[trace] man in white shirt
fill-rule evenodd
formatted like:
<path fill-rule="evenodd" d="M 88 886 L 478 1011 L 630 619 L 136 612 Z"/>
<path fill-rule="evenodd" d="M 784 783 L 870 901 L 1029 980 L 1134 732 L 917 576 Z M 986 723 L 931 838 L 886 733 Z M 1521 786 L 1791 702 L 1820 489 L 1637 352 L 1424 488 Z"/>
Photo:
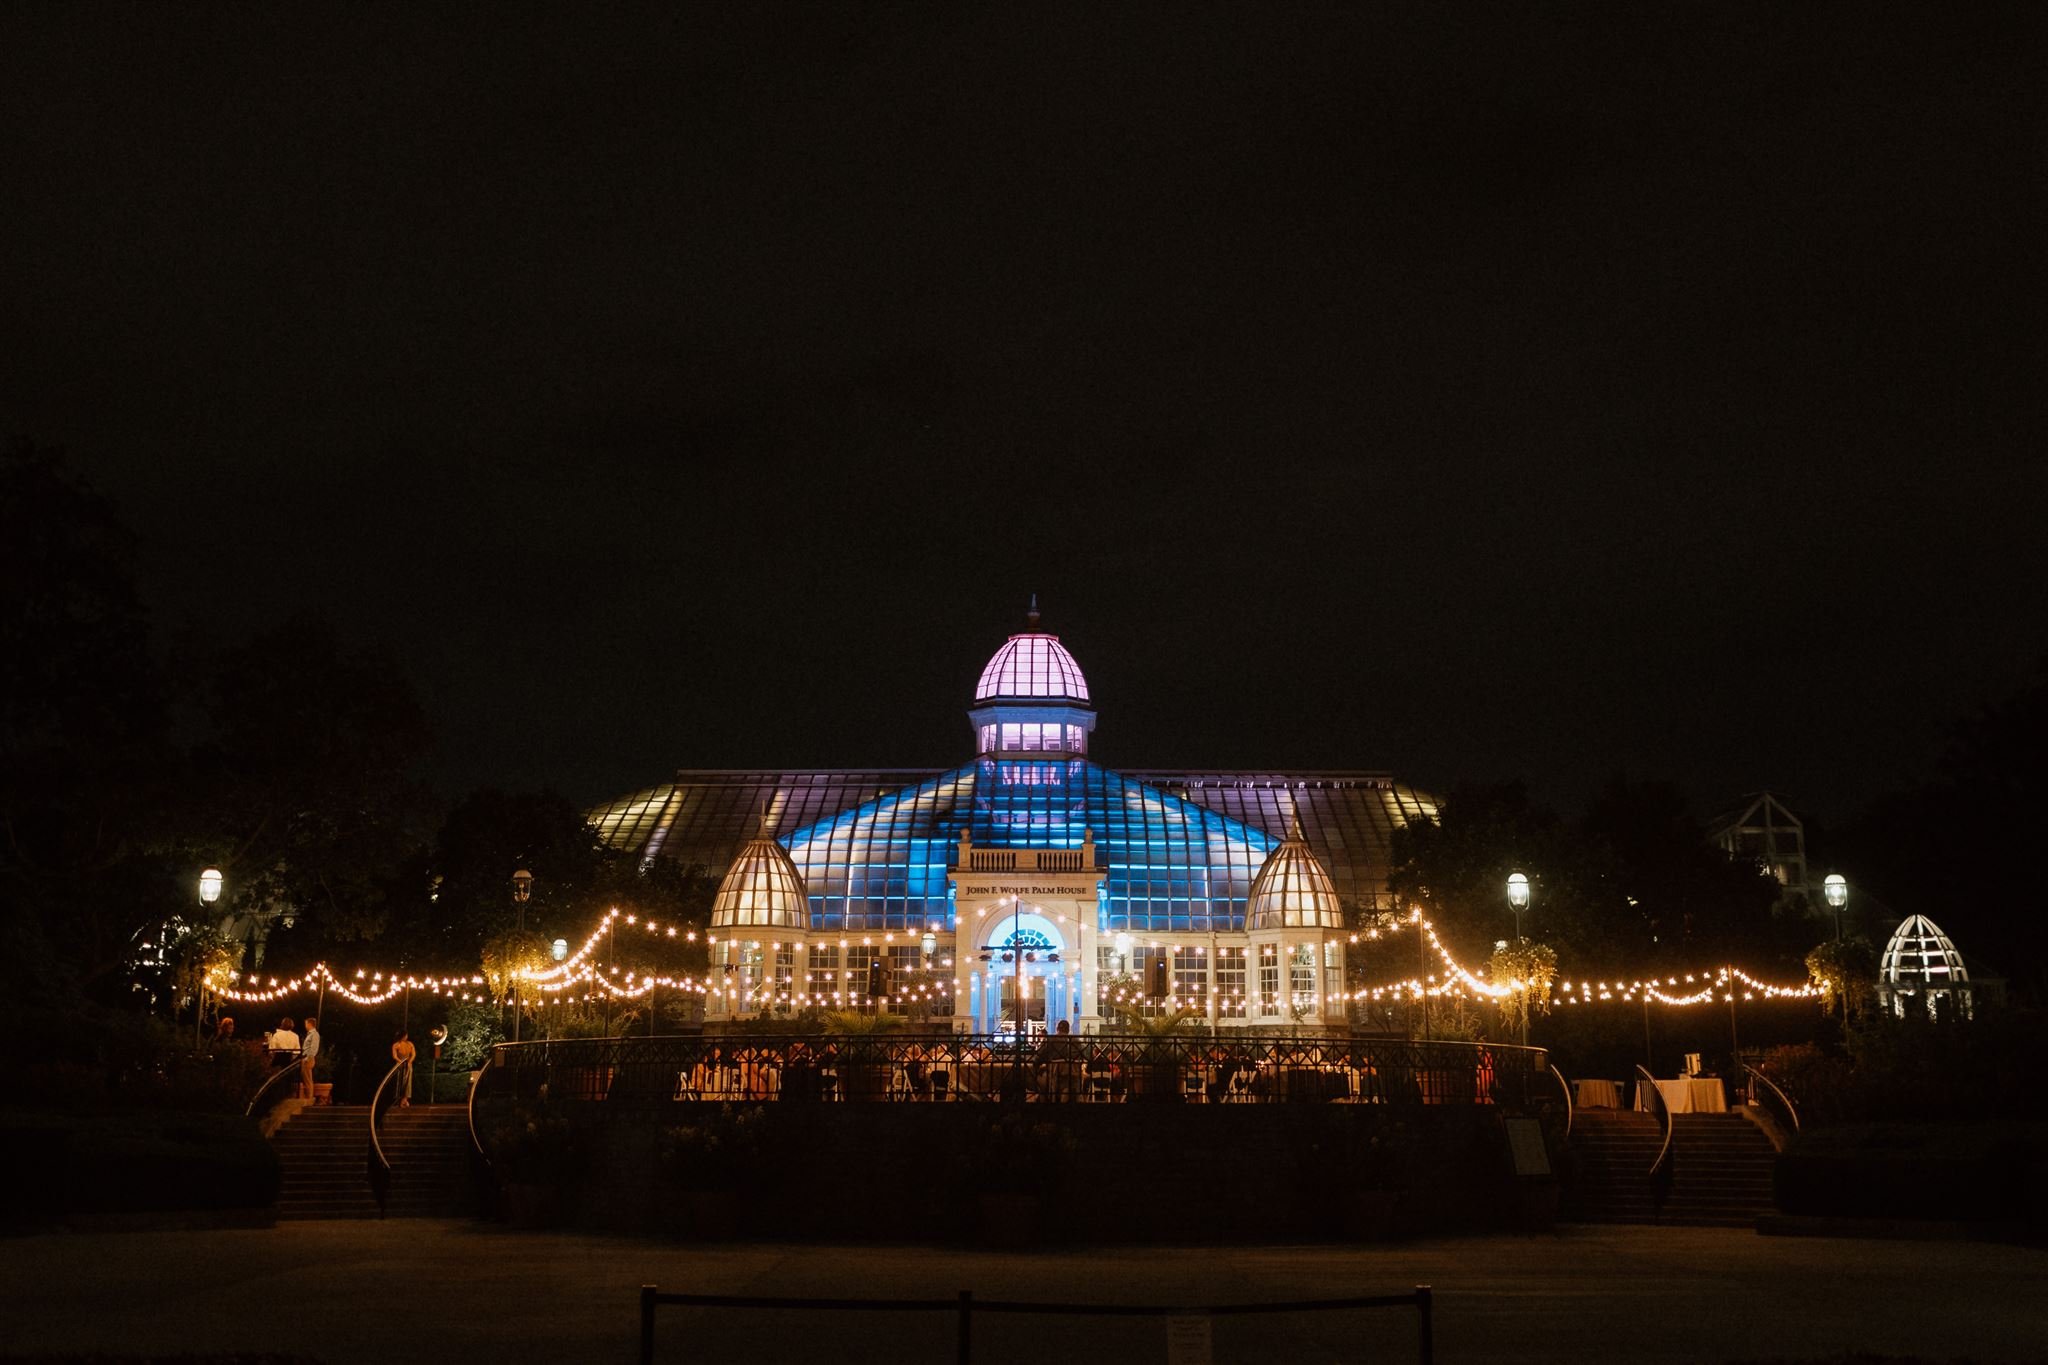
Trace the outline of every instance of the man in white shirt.
<path fill-rule="evenodd" d="M 314 1068 L 321 1044 L 316 1018 L 308 1018 L 304 1021 L 305 1031 L 300 1049 L 301 1085 L 301 1098 L 311 1101 L 314 1097 Z"/>

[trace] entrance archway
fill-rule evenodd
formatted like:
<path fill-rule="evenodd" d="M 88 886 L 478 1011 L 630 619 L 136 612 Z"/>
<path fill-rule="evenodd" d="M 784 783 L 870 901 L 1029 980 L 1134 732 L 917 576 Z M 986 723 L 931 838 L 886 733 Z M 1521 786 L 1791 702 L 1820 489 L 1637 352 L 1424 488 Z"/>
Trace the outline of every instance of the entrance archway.
<path fill-rule="evenodd" d="M 1041 912 L 1027 908 L 992 917 L 977 953 L 979 959 L 971 984 L 971 1013 L 977 1033 L 1013 1034 L 1021 1028 L 1029 1037 L 1044 1033 L 1055 1020 L 1065 1019 L 1077 1025 L 1080 1016 L 1078 983 L 1081 964 L 1070 951 L 1062 927 Z"/>

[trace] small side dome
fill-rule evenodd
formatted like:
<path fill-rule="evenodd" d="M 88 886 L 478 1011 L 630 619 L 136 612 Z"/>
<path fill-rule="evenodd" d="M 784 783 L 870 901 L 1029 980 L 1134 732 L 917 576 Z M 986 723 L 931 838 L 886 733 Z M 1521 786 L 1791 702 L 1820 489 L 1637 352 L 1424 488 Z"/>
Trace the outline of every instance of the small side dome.
<path fill-rule="evenodd" d="M 765 831 L 740 849 L 714 896 L 710 920 L 712 928 L 755 927 L 802 930 L 809 927 L 809 908 L 803 881 L 788 854 L 776 840 Z"/>
<path fill-rule="evenodd" d="M 1906 988 L 1933 988 L 1967 985 L 1968 977 L 1962 956 L 1940 928 L 1924 916 L 1913 915 L 1901 923 L 1888 942 L 1881 960 L 1880 979 L 1886 986 Z"/>
<path fill-rule="evenodd" d="M 1305 927 L 1342 928 L 1342 910 L 1331 879 L 1310 850 L 1297 822 L 1287 838 L 1267 857 L 1250 890 L 1246 921 L 1247 930 Z"/>

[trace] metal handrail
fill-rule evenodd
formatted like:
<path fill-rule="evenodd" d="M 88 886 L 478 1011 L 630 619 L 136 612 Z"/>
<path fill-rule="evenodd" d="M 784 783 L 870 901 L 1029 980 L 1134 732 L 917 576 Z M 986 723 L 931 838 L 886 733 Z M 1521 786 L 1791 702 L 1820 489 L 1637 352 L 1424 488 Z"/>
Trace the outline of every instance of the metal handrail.
<path fill-rule="evenodd" d="M 272 1086 L 288 1077 L 298 1080 L 302 1078 L 301 1063 L 295 1059 L 289 1065 L 276 1069 L 255 1091 L 245 1109 L 245 1117 L 253 1117 L 259 1102 Z"/>
<path fill-rule="evenodd" d="M 383 1152 L 378 1131 L 379 1105 L 386 1089 L 397 1074 L 408 1063 L 400 1061 L 395 1063 L 382 1079 L 374 1092 L 369 1105 L 369 1132 L 372 1156 L 387 1174 L 392 1167 Z"/>
<path fill-rule="evenodd" d="M 1755 1067 L 1744 1063 L 1743 1068 L 1746 1073 L 1755 1080 L 1761 1080 L 1778 1099 L 1790 1119 L 1794 1133 L 1800 1131 L 1801 1125 L 1797 1109 L 1787 1093 L 1767 1075 Z M 1753 1083 L 1750 1091 L 1753 1098 L 1755 1092 Z"/>
<path fill-rule="evenodd" d="M 663 1305 L 709 1308 L 767 1309 L 779 1313 L 804 1310 L 900 1313 L 943 1312 L 956 1314 L 956 1365 L 972 1365 L 972 1319 L 975 1312 L 1043 1316 L 1129 1317 L 1168 1318 L 1299 1314 L 1309 1312 L 1414 1307 L 1418 1312 L 1418 1358 L 1422 1365 L 1434 1365 L 1433 1290 L 1428 1284 L 1418 1284 L 1412 1293 L 1309 1300 L 1216 1304 L 1202 1306 L 1084 1303 L 977 1299 L 971 1290 L 962 1289 L 954 1299 L 891 1299 L 801 1298 L 661 1292 L 655 1284 L 644 1284 L 640 1292 L 639 1359 L 642 1365 L 654 1365 L 656 1308 Z"/>
<path fill-rule="evenodd" d="M 1020 1042 L 1008 1035 L 893 1036 L 767 1032 L 530 1041 L 494 1045 L 490 1061 L 510 1095 L 622 1107 L 710 1097 L 771 1101 L 899 1101 L 929 1098 L 933 1073 L 947 1074 L 947 1091 L 985 1099 L 1085 1100 L 1103 1098 L 1178 1099 L 1191 1069 L 1210 1077 L 1210 1088 L 1240 1100 L 1482 1103 L 1521 1107 L 1528 1099 L 1531 1080 L 1550 1068 L 1546 1050 L 1509 1044 L 1419 1041 L 1322 1034 L 1250 1035 L 1188 1032 L 1156 1037 L 1133 1033 L 1077 1034 Z M 1225 1085 L 1225 1073 L 1270 1079 L 1247 1095 Z"/>
<path fill-rule="evenodd" d="M 488 1169 L 492 1164 L 480 1139 L 476 1126 L 475 1109 L 476 1097 L 482 1086 L 484 1076 L 488 1071 L 494 1058 L 487 1055 L 477 1073 L 476 1079 L 470 1086 L 466 1104 L 466 1109 L 468 1128 L 474 1150 Z"/>
<path fill-rule="evenodd" d="M 1653 1179 L 1668 1168 L 1674 1132 L 1673 1117 L 1650 1072 L 1639 1064 L 1635 1067 L 1639 1091 L 1647 1085 L 1646 1094 L 1654 1100 L 1656 1111 L 1661 1117 L 1663 1130 L 1663 1140 L 1659 1151 L 1648 1172 Z"/>
<path fill-rule="evenodd" d="M 1560 1089 L 1564 1093 L 1566 1118 L 1564 1137 L 1569 1140 L 1573 1125 L 1574 1113 L 1573 1097 L 1570 1085 L 1556 1066 L 1552 1063 L 1548 1069 L 1550 1073 L 1557 1081 Z"/>
<path fill-rule="evenodd" d="M 396 1060 L 373 1093 L 369 1107 L 369 1146 L 366 1161 L 366 1175 L 381 1216 L 386 1212 L 392 1167 L 382 1148 L 378 1127 L 380 1105 L 386 1089 L 397 1074 L 410 1063 Z"/>

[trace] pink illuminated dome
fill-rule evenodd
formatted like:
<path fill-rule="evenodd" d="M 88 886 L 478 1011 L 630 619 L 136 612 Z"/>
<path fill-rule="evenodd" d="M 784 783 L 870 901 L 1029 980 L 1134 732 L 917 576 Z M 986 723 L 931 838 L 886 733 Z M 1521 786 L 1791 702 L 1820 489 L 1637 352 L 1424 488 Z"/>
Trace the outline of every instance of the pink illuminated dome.
<path fill-rule="evenodd" d="M 1036 631 L 1038 617 L 1035 600 L 1027 621 L 1034 629 L 1011 637 L 993 655 L 981 673 L 973 698 L 977 704 L 1000 699 L 1036 699 L 1069 700 L 1085 704 L 1091 701 L 1085 679 L 1076 661 L 1055 635 Z"/>

